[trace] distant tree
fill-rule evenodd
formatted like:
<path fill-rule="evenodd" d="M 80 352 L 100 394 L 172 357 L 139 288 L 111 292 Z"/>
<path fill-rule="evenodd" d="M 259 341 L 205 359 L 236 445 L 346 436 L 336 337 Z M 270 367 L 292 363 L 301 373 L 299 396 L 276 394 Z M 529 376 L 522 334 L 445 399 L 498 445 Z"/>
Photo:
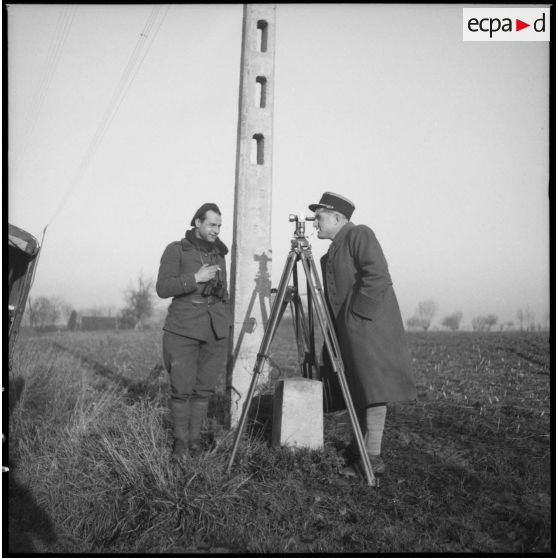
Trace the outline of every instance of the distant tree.
<path fill-rule="evenodd" d="M 524 308 L 519 308 L 516 315 L 518 319 L 521 332 L 525 329 L 534 330 L 535 316 L 528 305 Z"/>
<path fill-rule="evenodd" d="M 474 331 L 490 331 L 492 327 L 496 325 L 498 321 L 498 317 L 494 314 L 490 314 L 486 316 L 476 316 L 472 321 L 472 327 Z"/>
<path fill-rule="evenodd" d="M 144 278 L 141 272 L 137 280 L 137 287 L 130 287 L 125 292 L 126 305 L 122 311 L 120 317 L 122 327 L 131 326 L 141 329 L 144 325 L 144 321 L 150 317 L 153 313 L 154 285 L 153 280 Z"/>
<path fill-rule="evenodd" d="M 430 327 L 432 319 L 436 313 L 437 309 L 437 303 L 432 300 L 426 300 L 419 303 L 417 308 L 416 315 L 420 321 L 421 327 L 426 331 Z"/>
<path fill-rule="evenodd" d="M 526 320 L 529 328 L 533 332 L 536 328 L 536 315 L 535 313 L 531 311 L 529 307 L 527 307 L 527 316 Z"/>
<path fill-rule="evenodd" d="M 515 324 L 514 322 L 510 320 L 511 321 L 506 322 L 506 330 L 510 330 L 514 328 Z"/>
<path fill-rule="evenodd" d="M 75 331 L 77 328 L 77 312 L 74 310 L 72 310 L 69 317 L 67 325 L 67 329 L 70 331 Z"/>
<path fill-rule="evenodd" d="M 520 330 L 522 331 L 523 329 L 524 317 L 524 313 L 522 308 L 519 308 L 517 311 L 516 315 L 518 319 L 519 323 Z"/>
<path fill-rule="evenodd" d="M 422 327 L 421 323 L 419 319 L 416 315 L 414 315 L 406 320 L 406 324 L 409 330 L 421 329 Z"/>
<path fill-rule="evenodd" d="M 29 322 L 29 327 L 31 328 L 35 328 L 36 326 L 37 317 L 36 310 L 36 305 L 34 300 L 32 297 L 28 297 L 26 312 L 28 316 Z"/>
<path fill-rule="evenodd" d="M 484 319 L 480 316 L 476 316 L 471 320 L 471 324 L 473 331 L 479 331 L 482 326 L 482 321 Z"/>
<path fill-rule="evenodd" d="M 50 298 L 43 296 L 41 296 L 34 299 L 29 298 L 29 312 L 30 326 L 33 328 L 43 328 L 49 326 L 54 326 L 57 322 L 61 315 L 61 309 L 59 300 L 55 298 Z"/>
<path fill-rule="evenodd" d="M 458 330 L 463 316 L 462 312 L 454 312 L 444 318 L 441 325 L 448 328 L 452 331 L 456 331 Z"/>
<path fill-rule="evenodd" d="M 535 315 L 527 305 L 524 311 L 524 315 L 526 324 L 526 328 L 530 331 L 535 331 L 536 329 L 536 317 Z"/>
<path fill-rule="evenodd" d="M 135 328 L 138 322 L 137 318 L 133 309 L 126 307 L 121 310 L 118 316 L 119 327 L 122 329 L 130 329 Z"/>
<path fill-rule="evenodd" d="M 487 329 L 486 321 L 486 317 L 482 316 L 477 316 L 473 318 L 471 323 L 473 331 L 483 331 Z"/>
<path fill-rule="evenodd" d="M 62 323 L 67 323 L 71 314 L 73 310 L 72 305 L 64 299 L 59 297 L 53 297 L 50 299 L 52 304 L 56 307 L 58 311 L 58 315 L 57 320 L 61 319 Z"/>
<path fill-rule="evenodd" d="M 485 319 L 485 324 L 488 330 L 489 331 L 490 331 L 492 327 L 496 325 L 498 321 L 498 317 L 497 316 L 493 314 L 489 314 Z"/>

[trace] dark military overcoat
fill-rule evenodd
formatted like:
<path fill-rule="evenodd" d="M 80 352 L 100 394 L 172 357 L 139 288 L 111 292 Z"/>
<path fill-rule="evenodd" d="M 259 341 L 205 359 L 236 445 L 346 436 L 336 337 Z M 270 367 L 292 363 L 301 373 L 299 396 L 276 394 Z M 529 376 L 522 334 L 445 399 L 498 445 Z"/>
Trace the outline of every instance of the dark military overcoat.
<path fill-rule="evenodd" d="M 156 286 L 157 295 L 162 298 L 173 297 L 163 329 L 176 334 L 203 341 L 215 338 L 220 339 L 228 336 L 232 321 L 227 292 L 220 298 L 202 296 L 205 284 L 197 284 L 194 276 L 203 264 L 220 265 L 220 278 L 226 289 L 227 279 L 225 256 L 228 252 L 227 247 L 218 239 L 213 243 L 199 241 L 195 236 L 193 230 L 188 230 L 184 239 L 168 244 L 162 256 Z"/>
<path fill-rule="evenodd" d="M 335 326 L 343 359 L 347 381 L 355 407 L 363 407 L 374 403 L 412 400 L 416 398 L 416 389 L 412 375 L 410 358 L 400 311 L 383 251 L 374 233 L 369 227 L 348 222 L 336 235 L 331 243 L 328 253 L 321 258 L 321 262 L 325 294 Z"/>

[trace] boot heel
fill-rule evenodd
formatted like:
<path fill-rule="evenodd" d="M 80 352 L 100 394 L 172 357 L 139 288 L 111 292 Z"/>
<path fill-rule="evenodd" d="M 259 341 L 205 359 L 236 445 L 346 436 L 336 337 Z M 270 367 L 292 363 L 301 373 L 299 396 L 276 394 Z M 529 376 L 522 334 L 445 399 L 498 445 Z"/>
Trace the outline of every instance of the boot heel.
<path fill-rule="evenodd" d="M 173 447 L 172 457 L 176 460 L 180 461 L 189 458 L 190 454 L 187 443 L 183 440 L 179 439 L 175 439 Z"/>

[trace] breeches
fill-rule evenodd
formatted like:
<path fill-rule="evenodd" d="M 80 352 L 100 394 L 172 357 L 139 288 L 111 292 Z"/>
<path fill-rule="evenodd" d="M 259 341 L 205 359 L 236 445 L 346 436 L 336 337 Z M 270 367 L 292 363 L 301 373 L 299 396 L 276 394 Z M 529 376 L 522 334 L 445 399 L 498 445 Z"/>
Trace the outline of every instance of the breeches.
<path fill-rule="evenodd" d="M 202 341 L 178 335 L 164 330 L 163 339 L 163 358 L 165 367 L 170 374 L 171 392 L 171 399 L 180 400 L 187 400 L 192 397 L 207 398 L 213 394 L 217 385 L 220 375 L 225 369 L 228 344 L 228 339 L 212 339 L 208 341 Z"/>

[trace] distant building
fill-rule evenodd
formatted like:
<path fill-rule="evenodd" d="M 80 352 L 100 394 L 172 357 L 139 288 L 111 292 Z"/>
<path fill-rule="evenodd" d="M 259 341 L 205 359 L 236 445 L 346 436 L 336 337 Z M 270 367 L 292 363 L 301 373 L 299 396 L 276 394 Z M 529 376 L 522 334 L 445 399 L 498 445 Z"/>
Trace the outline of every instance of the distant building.
<path fill-rule="evenodd" d="M 89 316 L 82 316 L 80 329 L 83 331 L 110 330 L 119 329 L 118 319 L 115 317 Z"/>

